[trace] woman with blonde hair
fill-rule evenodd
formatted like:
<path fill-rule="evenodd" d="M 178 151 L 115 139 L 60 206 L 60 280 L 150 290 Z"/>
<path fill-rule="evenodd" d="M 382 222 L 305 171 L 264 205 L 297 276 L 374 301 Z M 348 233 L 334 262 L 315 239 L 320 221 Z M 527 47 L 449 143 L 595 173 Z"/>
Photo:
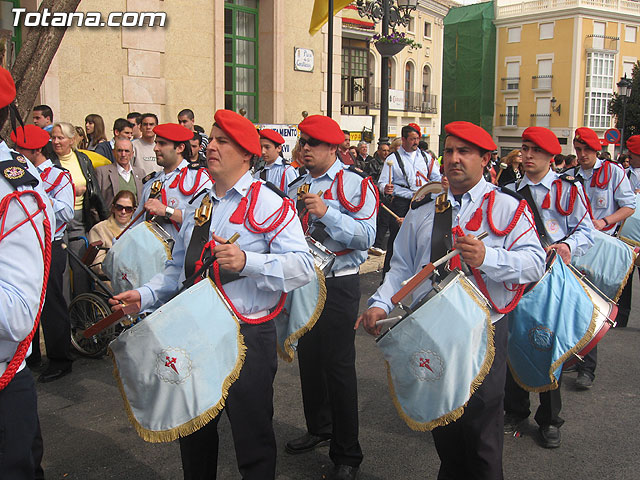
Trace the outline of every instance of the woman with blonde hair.
<path fill-rule="evenodd" d="M 522 162 L 522 154 L 518 148 L 510 152 L 501 162 L 506 164 L 508 166 L 502 172 L 497 180 L 499 186 L 504 186 L 518 181 L 523 177 Z"/>
<path fill-rule="evenodd" d="M 86 148 L 93 151 L 99 143 L 107 140 L 104 122 L 102 117 L 97 114 L 89 114 L 85 119 L 85 127 L 87 138 L 89 142 Z"/>

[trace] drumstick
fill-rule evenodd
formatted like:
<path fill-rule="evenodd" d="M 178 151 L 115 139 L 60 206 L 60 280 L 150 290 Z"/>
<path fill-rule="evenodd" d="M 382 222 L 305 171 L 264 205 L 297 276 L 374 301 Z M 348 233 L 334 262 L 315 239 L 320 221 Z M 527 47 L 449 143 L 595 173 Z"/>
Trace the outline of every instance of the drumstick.
<path fill-rule="evenodd" d="M 506 163 L 502 162 L 499 164 L 500 168 L 500 169 L 496 177 L 496 184 L 499 179 L 502 173 L 508 166 Z"/>
<path fill-rule="evenodd" d="M 402 283 L 402 288 L 397 293 L 392 296 L 391 301 L 394 305 L 400 303 L 404 298 L 410 294 L 422 283 L 430 276 L 435 269 L 460 253 L 460 250 L 454 249 L 446 255 L 432 263 L 431 262 L 415 275 L 406 281 Z M 482 240 L 488 236 L 488 232 L 481 232 L 475 239 Z"/>
<path fill-rule="evenodd" d="M 401 218 L 388 207 L 384 204 L 385 203 L 380 202 L 381 207 L 383 208 L 391 215 L 397 220 L 401 220 Z"/>
<path fill-rule="evenodd" d="M 115 240 L 117 240 L 131 227 L 132 227 L 145 212 L 144 207 L 136 216 L 115 238 Z"/>

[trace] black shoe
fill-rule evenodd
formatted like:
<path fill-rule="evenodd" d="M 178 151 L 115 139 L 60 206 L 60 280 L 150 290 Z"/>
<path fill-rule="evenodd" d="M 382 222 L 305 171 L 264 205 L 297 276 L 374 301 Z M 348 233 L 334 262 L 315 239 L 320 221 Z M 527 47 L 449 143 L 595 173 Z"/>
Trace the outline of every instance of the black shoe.
<path fill-rule="evenodd" d="M 59 367 L 50 367 L 41 374 L 38 379 L 39 382 L 44 383 L 52 382 L 59 379 L 68 374 L 72 372 L 72 367 L 70 366 L 65 368 Z"/>
<path fill-rule="evenodd" d="M 527 419 L 515 415 L 511 413 L 506 413 L 504 416 L 504 433 L 508 435 L 512 435 L 516 433 L 520 430 L 521 424 Z"/>
<path fill-rule="evenodd" d="M 587 390 L 591 388 L 593 384 L 593 379 L 589 377 L 586 373 L 582 372 L 580 372 L 577 377 L 575 385 L 578 390 Z"/>
<path fill-rule="evenodd" d="M 320 446 L 324 446 L 329 444 L 331 437 L 330 435 L 326 435 L 320 436 L 307 433 L 301 437 L 297 438 L 286 443 L 285 448 L 286 451 L 291 454 L 298 454 L 310 451 Z"/>
<path fill-rule="evenodd" d="M 335 465 L 331 473 L 328 475 L 327 480 L 355 480 L 357 476 L 358 472 L 358 467 L 354 467 L 346 465 Z"/>
<path fill-rule="evenodd" d="M 561 445 L 561 440 L 560 429 L 553 425 L 543 425 L 538 428 L 540 439 L 540 443 L 542 447 L 551 449 L 552 448 L 557 448 Z"/>
<path fill-rule="evenodd" d="M 37 371 L 41 369 L 43 365 L 41 358 L 33 359 L 30 355 L 26 360 L 26 365 L 33 371 Z"/>

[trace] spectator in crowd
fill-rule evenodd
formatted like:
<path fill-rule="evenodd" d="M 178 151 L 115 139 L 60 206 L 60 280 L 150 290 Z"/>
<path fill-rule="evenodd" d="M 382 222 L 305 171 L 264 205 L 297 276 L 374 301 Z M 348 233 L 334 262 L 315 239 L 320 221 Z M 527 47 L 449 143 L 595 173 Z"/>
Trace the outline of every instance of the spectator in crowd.
<path fill-rule="evenodd" d="M 194 112 L 190 109 L 182 109 L 178 114 L 178 123 L 193 132 L 196 132 L 195 125 L 195 121 Z M 201 142 L 199 150 L 206 156 L 206 148 L 209 142 L 208 136 L 203 132 L 198 132 L 201 136 Z M 199 128 L 202 130 L 202 127 Z"/>
<path fill-rule="evenodd" d="M 128 190 L 120 190 L 113 199 L 111 204 L 109 217 L 93 226 L 89 232 L 88 239 L 90 243 L 98 241 L 102 241 L 102 247 L 96 256 L 94 262 L 94 271 L 99 275 L 103 275 L 102 266 L 103 261 L 108 249 L 111 248 L 115 239 L 124 229 L 128 225 L 137 206 L 136 200 L 133 193 Z"/>
<path fill-rule="evenodd" d="M 196 131 L 192 138 L 189 142 L 191 147 L 191 154 L 189 162 L 192 166 L 204 167 L 205 169 L 207 165 L 206 157 L 199 148 L 202 142 L 202 137 L 200 133 Z"/>
<path fill-rule="evenodd" d="M 103 118 L 97 114 L 88 114 L 85 119 L 85 127 L 88 140 L 88 144 L 87 149 L 94 151 L 96 147 L 99 143 L 107 141 L 106 133 Z"/>
<path fill-rule="evenodd" d="M 372 158 L 368 153 L 368 144 L 362 139 L 358 144 L 356 150 L 355 164 L 359 168 L 364 171 L 367 169 L 367 165 L 371 162 Z"/>
<path fill-rule="evenodd" d="M 343 164 L 347 166 L 354 165 L 355 159 L 353 155 L 350 150 L 350 132 L 347 130 L 343 130 L 344 136 L 344 140 L 342 144 L 338 145 L 337 154 L 338 158 Z"/>
<path fill-rule="evenodd" d="M 601 151 L 598 157 L 599 158 L 604 161 L 604 160 L 608 160 L 611 161 L 611 154 L 607 151 Z"/>
<path fill-rule="evenodd" d="M 118 138 L 125 138 L 131 140 L 133 136 L 133 125 L 127 120 L 123 118 L 118 118 L 114 123 L 113 129 L 114 137 L 111 141 L 104 141 L 98 144 L 95 149 L 95 152 L 102 155 L 113 163 L 115 162 L 114 152 L 115 140 Z"/>
<path fill-rule="evenodd" d="M 629 155 L 625 154 L 620 154 L 618 157 L 618 163 L 625 169 L 629 168 Z"/>
<path fill-rule="evenodd" d="M 156 163 L 156 155 L 154 151 L 155 145 L 155 136 L 154 129 L 158 124 L 158 119 L 156 115 L 152 113 L 145 113 L 140 116 L 141 126 L 141 138 L 133 140 L 134 157 L 133 161 L 133 165 L 142 169 L 147 175 L 153 172 L 159 171 L 163 168 Z"/>
<path fill-rule="evenodd" d="M 88 145 L 88 140 L 86 134 L 84 130 L 81 126 L 75 126 L 76 134 L 74 140 L 74 144 L 78 150 L 86 150 Z"/>
<path fill-rule="evenodd" d="M 65 122 L 58 122 L 53 125 L 51 133 L 52 155 L 52 161 L 68 170 L 71 175 L 75 188 L 74 218 L 70 221 L 67 227 L 68 248 L 81 256 L 85 246 L 84 240 L 76 238 L 86 236 L 88 231 L 97 223 L 108 216 L 96 178 L 96 173 L 87 155 L 74 149 L 75 129 L 72 124 Z M 73 272 L 73 289 L 75 294 L 89 291 L 89 278 L 77 265 Z"/>
<path fill-rule="evenodd" d="M 507 167 L 501 174 L 497 180 L 499 186 L 504 186 L 517 181 L 521 179 L 523 174 L 522 167 L 522 155 L 519 149 L 515 149 L 510 152 L 503 161 L 507 166 Z"/>
<path fill-rule="evenodd" d="M 142 180 L 146 173 L 139 167 L 135 167 L 131 164 L 133 153 L 132 141 L 124 138 L 117 138 L 115 144 L 114 150 L 115 154 L 115 163 L 99 167 L 96 171 L 98 183 L 102 194 L 105 205 L 111 205 L 113 199 L 121 190 L 127 190 L 133 193 L 136 200 L 139 199 L 142 191 Z"/>
<path fill-rule="evenodd" d="M 402 144 L 402 139 L 399 137 L 393 139 L 390 145 L 390 152 L 388 153 L 393 153 L 397 151 L 400 146 L 401 148 Z"/>
<path fill-rule="evenodd" d="M 376 236 L 373 246 L 369 249 L 369 253 L 380 256 L 386 253 L 386 248 L 383 248 L 385 238 L 389 229 L 389 224 L 393 220 L 387 211 L 383 208 L 378 208 Z M 386 159 L 389 154 L 389 143 L 380 143 L 377 150 L 368 166 L 368 169 L 364 172 L 370 175 L 376 184 L 382 170 L 385 166 Z M 380 194 L 381 201 L 388 201 L 384 198 L 382 190 Z"/>
<path fill-rule="evenodd" d="M 570 154 L 565 157 L 565 171 L 578 166 L 578 163 L 576 155 Z"/>
<path fill-rule="evenodd" d="M 565 166 L 565 156 L 561 154 L 558 154 L 554 156 L 554 167 L 555 171 L 560 172 L 564 170 Z"/>
<path fill-rule="evenodd" d="M 33 108 L 32 118 L 35 125 L 41 128 L 50 133 L 52 129 L 54 116 L 51 108 L 47 105 L 38 105 Z"/>
<path fill-rule="evenodd" d="M 138 112 L 132 112 L 128 114 L 126 118 L 129 122 L 133 124 L 133 139 L 136 139 L 141 137 L 140 125 L 140 120 L 141 114 Z"/>

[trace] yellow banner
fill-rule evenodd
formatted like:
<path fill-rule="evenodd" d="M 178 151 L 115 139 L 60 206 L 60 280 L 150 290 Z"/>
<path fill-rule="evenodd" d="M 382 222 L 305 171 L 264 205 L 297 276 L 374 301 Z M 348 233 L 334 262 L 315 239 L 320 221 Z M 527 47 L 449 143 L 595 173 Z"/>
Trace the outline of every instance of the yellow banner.
<path fill-rule="evenodd" d="M 328 19 L 328 0 L 315 0 L 310 24 L 309 33 L 313 35 L 318 32 L 327 21 Z M 352 0 L 334 0 L 333 14 L 335 15 L 352 2 Z"/>

